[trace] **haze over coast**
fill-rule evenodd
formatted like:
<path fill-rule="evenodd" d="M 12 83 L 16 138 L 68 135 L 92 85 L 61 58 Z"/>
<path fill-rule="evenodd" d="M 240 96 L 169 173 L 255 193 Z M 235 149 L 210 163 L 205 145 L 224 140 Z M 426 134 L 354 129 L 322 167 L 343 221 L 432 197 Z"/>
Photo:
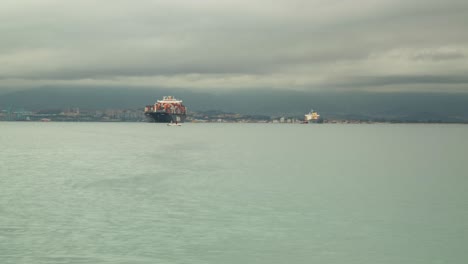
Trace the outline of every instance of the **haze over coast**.
<path fill-rule="evenodd" d="M 434 93 L 383 93 L 361 92 L 317 92 L 295 91 L 269 91 L 260 89 L 254 90 L 229 91 L 214 93 L 210 93 L 202 91 L 161 89 L 147 89 L 107 88 L 98 87 L 90 89 L 71 88 L 67 89 L 55 88 L 44 88 L 14 92 L 0 95 L 0 108 L 6 109 L 10 107 L 17 110 L 22 109 L 33 111 L 48 109 L 68 109 L 72 107 L 78 107 L 84 110 L 125 109 L 141 109 L 146 104 L 152 104 L 157 99 L 154 95 L 172 94 L 179 98 L 183 98 L 190 111 L 205 111 L 214 110 L 247 114 L 254 114 L 274 116 L 282 115 L 302 117 L 311 108 L 318 110 L 326 119 L 346 119 L 375 120 L 380 118 L 389 120 L 416 121 L 468 122 L 468 94 Z"/>

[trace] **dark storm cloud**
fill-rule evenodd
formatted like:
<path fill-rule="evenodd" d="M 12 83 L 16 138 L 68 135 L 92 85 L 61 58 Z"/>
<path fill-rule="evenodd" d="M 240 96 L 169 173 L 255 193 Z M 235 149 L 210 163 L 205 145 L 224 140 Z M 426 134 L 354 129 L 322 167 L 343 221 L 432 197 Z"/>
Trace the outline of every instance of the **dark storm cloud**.
<path fill-rule="evenodd" d="M 425 84 L 444 84 L 449 87 L 464 83 L 462 76 L 468 71 L 468 37 L 466 33 L 468 6 L 466 1 L 451 0 L 447 1 L 421 0 L 405 1 L 385 0 L 375 1 L 299 0 L 259 1 L 231 0 L 187 0 L 159 1 L 153 0 L 77 1 L 47 0 L 39 1 L 27 0 L 21 1 L 5 0 L 0 3 L 0 87 L 15 87 L 53 84 L 68 85 L 126 85 L 229 89 L 254 87 L 286 89 L 332 89 L 339 80 L 351 80 L 339 83 L 337 87 L 357 89 L 361 87 L 392 85 L 422 85 L 418 89 L 424 91 Z"/>
<path fill-rule="evenodd" d="M 381 86 L 390 85 L 403 85 L 407 84 L 411 85 L 416 84 L 464 84 L 468 85 L 468 76 L 454 75 L 416 75 L 410 76 L 398 75 L 393 76 L 379 76 L 355 77 L 343 80 L 339 83 L 342 85 L 346 84 L 353 87 Z"/>
<path fill-rule="evenodd" d="M 465 59 L 466 55 L 463 53 L 459 51 L 453 50 L 449 50 L 445 51 L 422 51 L 417 53 L 412 56 L 412 59 L 419 60 L 432 60 L 437 61 L 450 60 Z"/>

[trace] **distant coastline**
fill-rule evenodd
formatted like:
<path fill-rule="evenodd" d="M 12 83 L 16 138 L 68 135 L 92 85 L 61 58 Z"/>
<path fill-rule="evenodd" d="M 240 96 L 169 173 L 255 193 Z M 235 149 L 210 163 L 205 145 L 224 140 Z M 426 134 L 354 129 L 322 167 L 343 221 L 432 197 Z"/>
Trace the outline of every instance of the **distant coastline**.
<path fill-rule="evenodd" d="M 87 110 L 81 110 L 78 108 L 69 108 L 67 109 L 59 109 L 34 111 L 18 110 L 13 111 L 9 110 L 0 110 L 0 121 L 42 122 L 147 122 L 142 109 L 125 109 Z M 285 124 L 301 124 L 304 116 L 287 114 L 281 115 L 263 115 L 232 113 L 212 110 L 210 111 L 201 111 L 197 112 L 193 111 L 188 113 L 186 122 L 191 123 L 262 123 Z M 448 118 L 428 119 L 389 118 L 385 117 L 360 118 L 357 115 L 356 118 L 344 118 L 328 117 L 324 116 L 323 124 L 369 124 L 392 123 L 425 124 L 468 124 L 468 120 L 456 120 Z"/>

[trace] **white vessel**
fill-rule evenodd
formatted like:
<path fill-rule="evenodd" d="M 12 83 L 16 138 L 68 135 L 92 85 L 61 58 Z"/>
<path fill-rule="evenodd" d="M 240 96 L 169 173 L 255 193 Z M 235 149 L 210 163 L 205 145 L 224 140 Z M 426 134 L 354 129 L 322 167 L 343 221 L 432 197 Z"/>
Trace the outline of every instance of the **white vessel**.
<path fill-rule="evenodd" d="M 302 123 L 322 123 L 323 121 L 323 120 L 317 112 L 313 110 L 312 110 L 307 114 L 305 114 L 304 122 Z"/>

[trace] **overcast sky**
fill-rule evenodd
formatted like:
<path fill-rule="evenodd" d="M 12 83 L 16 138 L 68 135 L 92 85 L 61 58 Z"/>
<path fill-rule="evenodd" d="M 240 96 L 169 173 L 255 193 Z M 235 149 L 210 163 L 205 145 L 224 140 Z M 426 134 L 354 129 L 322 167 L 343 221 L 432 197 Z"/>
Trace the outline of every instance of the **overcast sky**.
<path fill-rule="evenodd" d="M 0 5 L 0 89 L 15 89 L 53 85 L 161 87 L 204 89 L 242 89 L 253 88 L 276 89 L 319 90 L 422 91 L 468 92 L 468 1 L 448 0 L 185 0 L 72 0 L 1 0 Z"/>

